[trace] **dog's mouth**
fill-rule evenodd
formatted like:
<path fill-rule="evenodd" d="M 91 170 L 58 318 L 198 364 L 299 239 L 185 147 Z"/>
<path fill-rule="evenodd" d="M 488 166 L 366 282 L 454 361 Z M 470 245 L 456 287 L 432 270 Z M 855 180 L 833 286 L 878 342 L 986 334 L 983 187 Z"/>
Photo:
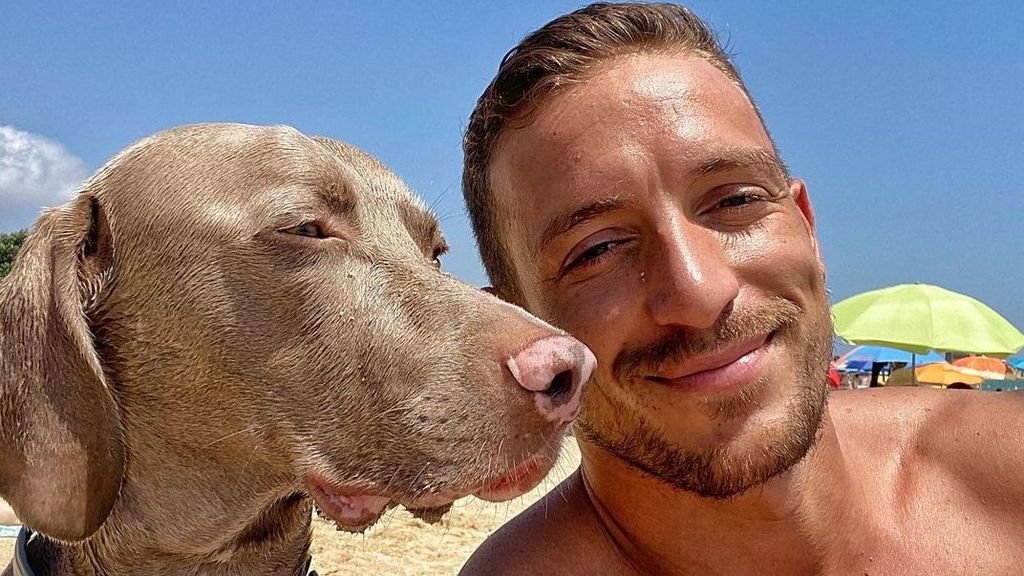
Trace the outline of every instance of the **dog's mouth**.
<path fill-rule="evenodd" d="M 545 453 L 534 455 L 518 465 L 469 488 L 453 490 L 412 497 L 389 493 L 369 486 L 344 486 L 333 483 L 319 474 L 311 474 L 307 476 L 306 482 L 309 493 L 315 501 L 321 514 L 334 521 L 339 529 L 352 532 L 362 532 L 371 526 L 389 509 L 401 505 L 417 517 L 431 523 L 437 522 L 448 511 L 455 500 L 471 495 L 490 502 L 500 502 L 521 496 L 538 485 L 556 462 L 553 456 Z"/>
<path fill-rule="evenodd" d="M 373 524 L 392 504 L 391 498 L 356 488 L 345 488 L 335 487 L 322 477 L 312 475 L 307 478 L 307 484 L 310 494 L 318 505 L 321 513 L 334 521 L 339 528 L 357 532 L 361 532 Z"/>
<path fill-rule="evenodd" d="M 522 495 L 536 487 L 548 473 L 554 464 L 554 459 L 548 455 L 536 455 L 475 490 L 471 493 L 484 501 L 499 502 L 511 499 Z"/>

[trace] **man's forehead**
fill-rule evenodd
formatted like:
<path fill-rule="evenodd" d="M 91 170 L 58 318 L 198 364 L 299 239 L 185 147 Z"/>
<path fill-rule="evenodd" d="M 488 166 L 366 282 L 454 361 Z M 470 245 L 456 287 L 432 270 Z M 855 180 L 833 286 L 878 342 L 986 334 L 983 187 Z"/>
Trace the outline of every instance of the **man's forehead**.
<path fill-rule="evenodd" d="M 506 128 L 499 137 L 490 168 L 491 174 L 506 182 L 532 176 L 544 177 L 553 172 L 567 172 L 588 163 L 602 165 L 629 151 L 630 139 L 643 139 L 658 130 L 668 130 L 680 144 L 680 151 L 695 155 L 728 133 L 744 132 L 754 138 L 745 145 L 762 144 L 771 149 L 770 140 L 752 103 L 737 84 L 709 62 L 696 56 L 674 53 L 626 55 L 605 64 L 589 78 L 550 97 L 539 105 L 526 125 Z"/>
<path fill-rule="evenodd" d="M 773 151 L 770 140 L 752 104 L 740 87 L 706 60 L 692 56 L 673 54 L 634 55 L 620 58 L 607 64 L 587 80 L 543 102 L 525 126 L 507 128 L 500 136 L 490 168 L 491 186 L 495 192 L 497 208 L 510 200 L 516 205 L 532 200 L 519 195 L 558 194 L 558 187 L 579 178 L 590 179 L 602 172 L 618 173 L 653 134 L 665 131 L 676 144 L 674 154 L 702 163 L 713 161 L 714 152 L 732 146 Z"/>
<path fill-rule="evenodd" d="M 568 86 L 540 103 L 525 127 L 505 129 L 499 138 L 498 147 L 518 133 L 525 132 L 536 138 L 565 140 L 611 120 L 621 124 L 628 124 L 656 108 L 667 117 L 676 116 L 682 121 L 705 108 L 725 109 L 728 113 L 757 116 L 753 106 L 739 85 L 705 59 L 691 55 L 672 53 L 624 55 L 603 64 L 582 81 Z"/>

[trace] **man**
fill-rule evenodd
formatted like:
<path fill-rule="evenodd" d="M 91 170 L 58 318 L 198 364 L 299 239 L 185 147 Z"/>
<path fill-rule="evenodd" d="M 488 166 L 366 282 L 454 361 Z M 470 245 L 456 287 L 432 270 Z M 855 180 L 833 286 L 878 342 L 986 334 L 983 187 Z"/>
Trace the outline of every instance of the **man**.
<path fill-rule="evenodd" d="M 743 83 L 707 27 L 689 11 L 672 5 L 594 5 L 550 22 L 509 52 L 471 117 L 465 140 L 464 191 L 486 268 L 498 293 L 583 339 L 600 360 L 576 427 L 583 466 L 551 494 L 492 536 L 465 565 L 465 574 L 1009 574 L 1024 566 L 1023 396 L 904 389 L 827 393 L 831 324 L 811 202 L 804 181 L 790 177 Z"/>

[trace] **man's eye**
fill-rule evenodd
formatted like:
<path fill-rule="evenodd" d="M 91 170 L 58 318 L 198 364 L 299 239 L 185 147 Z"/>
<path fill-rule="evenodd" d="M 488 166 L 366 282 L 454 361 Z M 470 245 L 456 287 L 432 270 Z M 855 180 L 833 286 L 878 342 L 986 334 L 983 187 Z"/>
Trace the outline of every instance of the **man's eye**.
<path fill-rule="evenodd" d="M 572 260 L 566 265 L 565 270 L 568 271 L 587 266 L 596 263 L 620 242 L 618 241 L 607 241 L 595 245 L 589 248 Z"/>
<path fill-rule="evenodd" d="M 755 194 L 745 193 L 741 193 L 724 198 L 718 203 L 717 207 L 726 209 L 740 207 L 756 201 L 759 199 Z"/>
<path fill-rule="evenodd" d="M 299 236 L 321 239 L 326 237 L 321 227 L 317 224 L 313 222 L 303 223 L 303 224 L 282 230 L 282 232 Z"/>

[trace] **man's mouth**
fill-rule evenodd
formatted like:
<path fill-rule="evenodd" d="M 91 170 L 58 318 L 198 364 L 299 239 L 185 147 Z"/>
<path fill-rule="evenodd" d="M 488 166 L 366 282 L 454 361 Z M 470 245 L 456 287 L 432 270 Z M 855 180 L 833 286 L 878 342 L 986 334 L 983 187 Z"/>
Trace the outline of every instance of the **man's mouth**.
<path fill-rule="evenodd" d="M 381 491 L 363 486 L 337 486 L 316 473 L 309 475 L 306 480 L 308 490 L 323 514 L 335 522 L 339 529 L 360 533 L 375 523 L 388 509 L 401 505 L 418 516 L 423 516 L 417 512 L 427 511 L 432 519 L 437 520 L 455 500 L 472 494 L 482 500 L 497 502 L 508 500 L 524 494 L 539 484 L 554 464 L 554 457 L 546 454 L 537 454 L 518 465 L 469 489 L 457 490 L 411 498 L 404 498 L 399 495 L 386 495 Z"/>
<path fill-rule="evenodd" d="M 689 358 L 681 363 L 662 366 L 654 373 L 646 375 L 644 379 L 687 391 L 703 393 L 728 390 L 737 388 L 752 380 L 759 372 L 764 363 L 775 333 L 728 343 L 712 352 Z"/>

